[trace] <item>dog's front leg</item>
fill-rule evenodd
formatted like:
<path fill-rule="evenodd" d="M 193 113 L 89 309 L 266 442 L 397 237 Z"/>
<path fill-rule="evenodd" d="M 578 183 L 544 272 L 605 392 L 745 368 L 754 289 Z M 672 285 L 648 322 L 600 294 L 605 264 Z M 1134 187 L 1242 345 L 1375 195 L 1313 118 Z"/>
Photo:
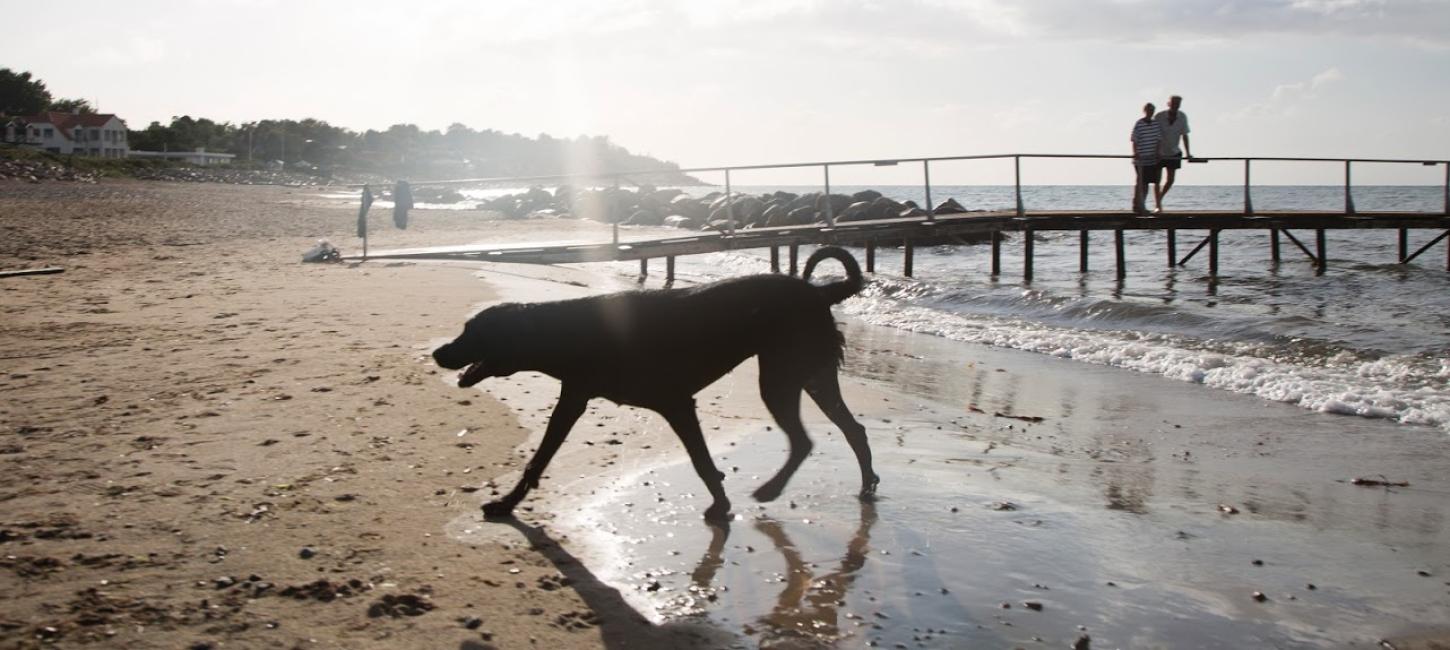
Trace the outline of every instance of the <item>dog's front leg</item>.
<path fill-rule="evenodd" d="M 711 457 L 698 421 L 694 399 L 686 397 L 684 399 L 658 410 L 668 421 L 687 450 L 693 466 L 712 496 L 713 502 L 704 514 L 705 519 L 718 522 L 729 520 L 729 512 L 731 505 L 725 493 L 722 483 L 724 476 L 715 466 Z"/>
<path fill-rule="evenodd" d="M 561 391 L 560 397 L 553 411 L 543 439 L 533 458 L 529 461 L 518 484 L 504 497 L 483 506 L 485 517 L 498 518 L 511 516 L 513 510 L 539 482 L 548 464 L 559 448 L 576 421 L 584 413 L 589 397 L 572 392 L 567 385 Z"/>

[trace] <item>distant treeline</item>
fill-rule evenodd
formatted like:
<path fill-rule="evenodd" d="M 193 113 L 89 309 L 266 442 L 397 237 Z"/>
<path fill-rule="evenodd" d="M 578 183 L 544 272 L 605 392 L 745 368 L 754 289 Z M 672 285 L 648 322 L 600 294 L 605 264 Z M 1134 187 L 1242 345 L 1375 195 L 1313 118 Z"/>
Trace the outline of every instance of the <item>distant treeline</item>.
<path fill-rule="evenodd" d="M 676 164 L 632 153 L 603 136 L 556 139 L 544 133 L 534 138 L 487 129 L 479 132 L 457 122 L 443 131 L 421 129 L 411 124 L 394 125 L 385 130 L 352 131 L 316 119 L 272 120 L 235 124 L 182 116 L 173 118 L 168 126 L 155 121 L 143 130 L 129 132 L 129 144 L 132 149 L 178 151 L 198 148 L 235 154 L 238 163 L 283 161 L 290 165 L 305 162 L 324 170 L 335 169 L 419 178 L 486 177 L 665 169 L 679 169 Z M 686 175 L 676 173 L 673 179 L 651 178 L 651 182 L 692 182 Z"/>
<path fill-rule="evenodd" d="M 354 131 L 314 119 L 292 120 L 266 120 L 237 124 L 181 115 L 165 125 L 155 121 L 144 129 L 128 131 L 129 148 L 150 151 L 181 151 L 199 148 L 236 155 L 235 164 L 258 166 L 281 160 L 290 167 L 305 161 L 324 174 L 333 171 L 381 174 L 397 178 L 427 179 L 597 173 L 663 169 L 677 170 L 676 164 L 633 153 L 601 136 L 558 139 L 543 133 L 534 138 L 487 129 L 478 132 L 458 122 L 441 131 L 425 131 L 412 124 L 398 124 L 383 130 Z M 84 99 L 54 99 L 42 80 L 28 73 L 0 67 L 0 117 L 32 115 L 49 110 L 80 113 L 101 112 Z M 659 184 L 690 184 L 698 181 L 675 172 L 629 180 Z"/>

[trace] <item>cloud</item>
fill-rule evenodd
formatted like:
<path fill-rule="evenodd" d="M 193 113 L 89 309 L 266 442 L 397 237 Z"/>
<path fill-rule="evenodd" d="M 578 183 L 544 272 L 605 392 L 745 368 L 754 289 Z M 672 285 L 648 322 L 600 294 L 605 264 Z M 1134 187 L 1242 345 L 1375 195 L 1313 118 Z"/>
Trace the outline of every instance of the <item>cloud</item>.
<path fill-rule="evenodd" d="M 1450 48 L 1450 4 L 1441 0 L 1270 0 L 1239 2 L 1228 0 L 1176 0 L 1169 2 L 1138 0 L 1098 1 L 1064 0 L 994 0 L 974 3 L 960 12 L 978 25 L 992 28 L 1004 35 L 1098 41 L 1173 43 L 1189 40 L 1227 41 L 1254 35 L 1334 35 L 1361 38 L 1403 38 L 1422 45 Z"/>
<path fill-rule="evenodd" d="M 165 43 L 157 39 L 139 35 L 131 35 L 113 45 L 104 45 L 91 50 L 81 57 L 82 63 L 92 65 L 111 67 L 126 67 L 159 62 L 165 58 L 167 51 Z"/>
<path fill-rule="evenodd" d="M 1226 122 L 1234 122 L 1252 119 L 1287 117 L 1297 114 L 1302 106 L 1318 98 L 1325 88 L 1342 82 L 1346 77 L 1335 66 L 1312 76 L 1307 80 L 1280 84 L 1276 86 L 1265 101 L 1248 105 L 1236 111 L 1223 115 L 1220 119 Z"/>

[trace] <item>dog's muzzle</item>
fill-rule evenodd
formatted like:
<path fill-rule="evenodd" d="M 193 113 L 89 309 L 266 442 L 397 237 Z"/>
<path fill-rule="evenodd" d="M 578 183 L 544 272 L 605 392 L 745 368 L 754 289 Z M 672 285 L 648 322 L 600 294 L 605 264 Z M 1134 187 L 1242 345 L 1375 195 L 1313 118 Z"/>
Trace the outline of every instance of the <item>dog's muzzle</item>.
<path fill-rule="evenodd" d="M 489 375 L 482 360 L 470 362 L 466 359 L 455 355 L 453 344 L 447 344 L 435 350 L 432 355 L 436 363 L 441 367 L 451 370 L 465 369 L 458 377 L 457 386 L 465 388 L 470 387 L 480 382 Z"/>
<path fill-rule="evenodd" d="M 432 356 L 436 364 L 446 369 L 452 370 L 456 370 L 468 365 L 468 361 L 455 356 L 453 344 L 446 344 L 434 350 Z"/>

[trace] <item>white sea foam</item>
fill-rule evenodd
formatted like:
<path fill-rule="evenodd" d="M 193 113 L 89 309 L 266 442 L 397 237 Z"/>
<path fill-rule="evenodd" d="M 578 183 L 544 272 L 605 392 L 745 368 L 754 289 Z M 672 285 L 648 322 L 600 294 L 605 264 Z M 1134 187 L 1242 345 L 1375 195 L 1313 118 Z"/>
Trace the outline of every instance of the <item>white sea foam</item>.
<path fill-rule="evenodd" d="M 1218 344 L 1229 352 L 1197 350 L 1172 336 L 1130 331 L 1079 330 L 1005 318 L 987 318 L 948 312 L 874 296 L 848 299 L 843 310 L 866 322 L 969 342 L 1041 353 L 1076 361 L 1123 368 L 1255 396 L 1323 412 L 1389 419 L 1410 424 L 1433 425 L 1450 431 L 1450 399 L 1444 389 L 1445 364 L 1428 371 L 1419 360 L 1409 357 L 1389 357 L 1363 362 L 1350 355 L 1338 355 L 1316 366 L 1253 356 L 1262 346 L 1227 343 Z"/>

